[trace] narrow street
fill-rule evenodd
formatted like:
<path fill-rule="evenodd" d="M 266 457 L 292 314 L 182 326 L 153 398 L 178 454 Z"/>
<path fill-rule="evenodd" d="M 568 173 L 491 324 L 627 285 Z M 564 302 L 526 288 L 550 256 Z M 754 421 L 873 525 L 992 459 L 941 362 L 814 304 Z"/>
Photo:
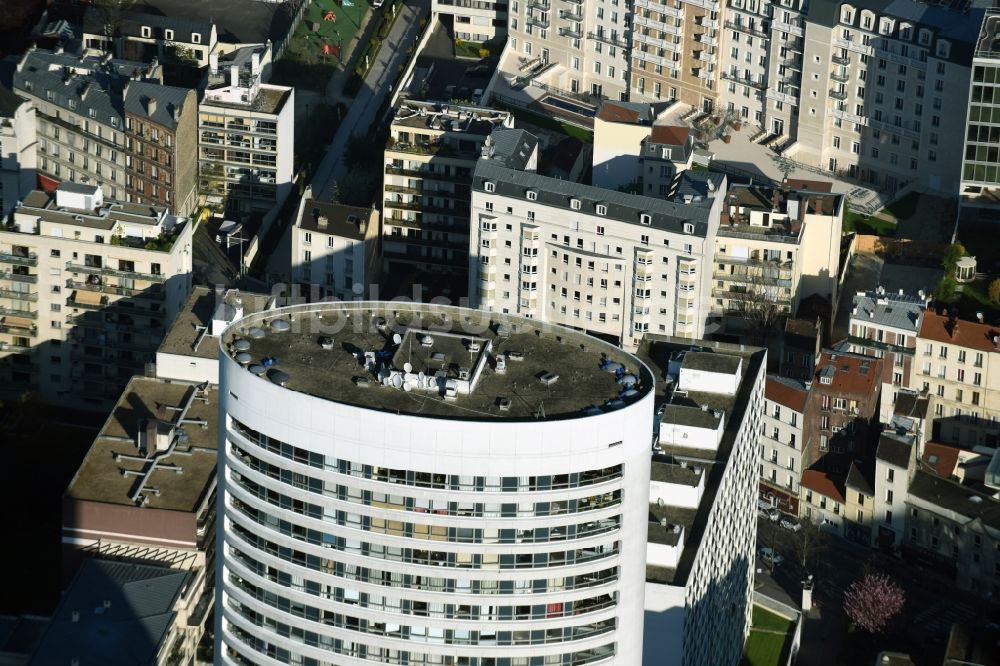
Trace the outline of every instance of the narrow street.
<path fill-rule="evenodd" d="M 430 19 L 430 0 L 410 0 L 404 4 L 399 17 L 394 24 L 364 82 L 353 101 L 345 100 L 349 109 L 329 147 L 313 178 L 312 187 L 314 195 L 323 200 L 330 200 L 334 192 L 336 181 L 343 176 L 346 168 L 341 159 L 348 140 L 356 132 L 367 133 L 370 124 L 376 120 L 375 114 L 384 102 L 392 85 L 399 75 L 399 68 L 407 62 L 407 48 L 416 43 L 421 19 Z"/>

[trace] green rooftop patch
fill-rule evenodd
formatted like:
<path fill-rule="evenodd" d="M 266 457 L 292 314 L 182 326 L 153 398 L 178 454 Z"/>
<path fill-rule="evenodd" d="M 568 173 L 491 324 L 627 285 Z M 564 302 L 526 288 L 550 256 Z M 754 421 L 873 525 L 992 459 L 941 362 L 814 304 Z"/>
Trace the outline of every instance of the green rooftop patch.
<path fill-rule="evenodd" d="M 794 630 L 794 622 L 769 611 L 759 606 L 755 605 L 752 612 L 752 626 L 745 647 L 742 666 L 783 666 L 787 663 L 792 643 L 792 634 Z"/>

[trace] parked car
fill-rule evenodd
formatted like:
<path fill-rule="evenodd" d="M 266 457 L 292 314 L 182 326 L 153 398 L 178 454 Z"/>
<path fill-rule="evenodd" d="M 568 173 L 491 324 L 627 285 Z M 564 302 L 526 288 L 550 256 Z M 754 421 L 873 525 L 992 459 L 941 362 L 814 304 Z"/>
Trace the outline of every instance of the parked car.
<path fill-rule="evenodd" d="M 776 508 L 772 507 L 765 508 L 759 507 L 758 510 L 758 515 L 763 518 L 765 518 L 773 522 L 777 522 L 781 517 L 781 513 Z"/>
<path fill-rule="evenodd" d="M 761 559 L 767 563 L 776 566 L 781 565 L 784 561 L 783 556 L 776 552 L 771 548 L 767 547 L 763 547 L 759 549 L 758 553 Z"/>
<path fill-rule="evenodd" d="M 790 518 L 781 518 L 779 525 L 783 528 L 796 532 L 800 531 L 802 528 L 801 524 Z"/>

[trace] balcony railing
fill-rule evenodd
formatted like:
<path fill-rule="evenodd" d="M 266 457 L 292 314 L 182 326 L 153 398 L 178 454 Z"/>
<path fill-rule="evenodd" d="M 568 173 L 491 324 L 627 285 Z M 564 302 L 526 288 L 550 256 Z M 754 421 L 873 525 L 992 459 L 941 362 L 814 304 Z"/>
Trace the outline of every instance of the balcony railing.
<path fill-rule="evenodd" d="M 621 48 L 627 48 L 629 45 L 628 41 L 618 36 L 601 32 L 588 32 L 587 35 L 588 39 L 592 39 L 598 41 Z"/>
<path fill-rule="evenodd" d="M 0 342 L 0 353 L 17 353 L 30 352 L 33 348 L 29 346 L 14 345 L 16 344 L 5 342 Z"/>
<path fill-rule="evenodd" d="M 32 320 L 37 319 L 38 313 L 35 311 L 23 310 L 0 307 L 0 316 L 9 316 L 32 319 Z"/>
<path fill-rule="evenodd" d="M 37 266 L 37 256 L 35 253 L 31 253 L 27 256 L 11 253 L 0 252 L 0 263 L 4 263 L 22 266 L 28 266 L 32 267 Z"/>
<path fill-rule="evenodd" d="M 850 56 L 832 56 L 831 61 L 836 64 L 845 66 L 850 64 Z"/>
<path fill-rule="evenodd" d="M 38 333 L 37 327 L 33 325 L 29 326 L 22 326 L 7 324 L 0 324 L 0 333 L 4 333 L 18 335 L 26 335 L 32 337 L 36 337 Z"/>
<path fill-rule="evenodd" d="M 155 298 L 163 298 L 164 292 L 160 290 L 152 289 L 141 289 L 120 287 L 116 285 L 110 285 L 92 284 L 74 281 L 67 281 L 67 288 L 97 292 L 110 295 L 127 296 L 134 296 L 143 295 Z"/>
<path fill-rule="evenodd" d="M 758 29 L 756 25 L 752 26 L 740 22 L 730 21 L 725 21 L 726 28 L 762 38 L 766 38 L 770 35 L 768 33 Z"/>
<path fill-rule="evenodd" d="M 161 274 L 157 274 L 133 271 L 128 271 L 104 267 L 89 266 L 71 262 L 66 262 L 66 269 L 75 272 L 99 275 L 103 275 L 128 279 L 135 279 L 161 283 L 165 281 L 165 276 Z"/>
<path fill-rule="evenodd" d="M 549 28 L 549 19 L 536 16 L 530 16 L 525 19 L 525 21 L 527 24 L 536 26 L 545 29 Z"/>
<path fill-rule="evenodd" d="M 467 183 L 471 182 L 472 178 L 471 174 L 467 175 L 449 174 L 418 169 L 410 169 L 391 166 L 387 166 L 384 172 L 388 175 L 395 175 L 411 177 L 415 177 L 461 183 Z"/>
<path fill-rule="evenodd" d="M 560 36 L 570 37 L 578 39 L 582 38 L 582 31 L 579 25 L 574 27 L 569 27 L 565 26 L 559 27 L 558 32 Z"/>
<path fill-rule="evenodd" d="M 19 274 L 10 272 L 0 273 L 0 280 L 24 283 L 29 283 L 34 284 L 38 282 L 38 276 L 36 275 Z"/>
<path fill-rule="evenodd" d="M 832 98 L 840 100 L 846 100 L 848 96 L 848 92 L 834 89 L 830 89 L 829 93 Z"/>
<path fill-rule="evenodd" d="M 831 79 L 838 82 L 845 83 L 849 81 L 850 79 L 849 75 L 846 73 L 831 72 L 830 77 Z"/>
<path fill-rule="evenodd" d="M 751 78 L 747 78 L 739 74 L 730 72 L 723 72 L 721 78 L 732 81 L 758 89 L 763 89 L 767 86 L 764 82 L 756 81 Z"/>
<path fill-rule="evenodd" d="M 582 22 L 583 17 L 581 12 L 566 10 L 559 10 L 559 17 L 562 19 L 578 22 Z"/>
<path fill-rule="evenodd" d="M 0 298 L 7 298 L 17 300 L 29 301 L 32 302 L 37 301 L 38 297 L 37 293 L 32 292 L 18 291 L 0 288 Z"/>
<path fill-rule="evenodd" d="M 538 9 L 544 11 L 548 11 L 551 6 L 548 0 L 528 0 L 526 6 L 531 9 Z"/>

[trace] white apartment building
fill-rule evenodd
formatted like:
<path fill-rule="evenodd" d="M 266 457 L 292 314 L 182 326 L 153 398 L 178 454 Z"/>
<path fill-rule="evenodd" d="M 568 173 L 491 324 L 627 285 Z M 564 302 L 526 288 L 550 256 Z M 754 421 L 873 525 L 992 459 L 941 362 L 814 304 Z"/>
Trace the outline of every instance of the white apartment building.
<path fill-rule="evenodd" d="M 647 332 L 694 338 L 702 337 L 709 312 L 709 283 L 706 277 L 727 183 L 724 175 L 701 173 L 685 174 L 672 201 L 618 192 L 539 175 L 531 169 L 536 149 L 531 135 L 522 132 L 518 142 L 497 142 L 496 149 L 477 164 L 472 187 L 472 230 L 469 247 L 469 290 L 471 303 L 489 311 L 520 314 L 605 335 L 633 348 Z"/>
<path fill-rule="evenodd" d="M 967 3 L 931 7 L 909 0 L 889 14 L 884 3 L 861 0 L 855 4 L 812 2 L 808 8 L 796 140 L 788 154 L 798 161 L 848 175 L 891 192 L 912 182 L 934 190 L 957 192 L 962 158 L 962 143 L 948 138 L 964 135 L 972 54 L 983 12 Z"/>
<path fill-rule="evenodd" d="M 7 88 L 0 84 L 0 219 L 6 218 L 13 210 L 18 201 L 36 187 L 36 165 L 37 149 L 36 118 L 33 105 L 17 96 Z"/>
<path fill-rule="evenodd" d="M 423 281 L 423 295 L 428 298 L 440 294 L 455 299 L 465 297 L 466 267 L 468 259 L 470 186 L 474 169 L 488 138 L 494 130 L 513 127 L 513 117 L 509 112 L 473 107 L 406 101 L 395 110 L 385 151 L 382 210 L 382 250 L 385 274 L 398 278 L 410 275 Z"/>
<path fill-rule="evenodd" d="M 454 37 L 459 40 L 474 42 L 483 42 L 496 38 L 503 38 L 507 35 L 508 13 L 508 3 L 504 0 L 431 0 L 432 20 L 439 20 L 453 30 Z"/>
<path fill-rule="evenodd" d="M 902 293 L 886 293 L 884 288 L 869 292 L 859 292 L 854 295 L 849 323 L 848 351 L 883 358 L 883 375 L 879 419 L 883 423 L 891 422 L 895 413 L 895 402 L 900 389 L 909 386 L 916 347 L 916 338 L 921 325 L 926 302 L 922 290 L 917 297 Z"/>
<path fill-rule="evenodd" d="M 988 9 L 985 13 L 973 56 L 965 137 L 960 190 L 963 205 L 996 205 L 997 187 L 1000 183 L 1000 133 L 995 129 L 1000 123 L 1000 117 L 994 119 L 994 113 L 1000 103 L 1000 97 L 994 103 L 994 92 L 1000 83 L 997 73 L 1000 69 L 1000 10 Z"/>
<path fill-rule="evenodd" d="M 514 80 L 533 68 L 536 79 L 553 90 L 618 100 L 628 100 L 628 89 L 630 12 L 627 4 L 616 1 L 585 2 L 581 0 L 512 0 L 509 4 L 508 43 L 498 69 L 498 75 Z"/>
<path fill-rule="evenodd" d="M 802 471 L 801 451 L 804 443 L 803 428 L 805 407 L 808 394 L 808 386 L 803 382 L 769 373 L 765 383 L 765 399 L 759 448 L 760 496 L 784 512 L 793 515 L 798 515 L 799 488 Z"/>
<path fill-rule="evenodd" d="M 878 442 L 875 459 L 875 478 L 874 511 L 872 518 L 872 543 L 882 546 L 897 547 L 904 537 L 905 509 L 908 489 L 912 475 L 917 468 L 918 452 L 918 445 L 912 436 L 884 432 Z"/>
<path fill-rule="evenodd" d="M 292 189 L 294 149 L 294 88 L 266 84 L 271 56 L 270 44 L 237 49 L 219 58 L 215 53 L 210 56 L 208 87 L 199 106 L 199 157 L 200 191 L 208 204 L 236 214 L 258 214 L 271 220 Z"/>
<path fill-rule="evenodd" d="M 290 276 L 303 294 L 311 300 L 330 298 L 349 300 L 368 294 L 371 286 L 379 284 L 380 269 L 379 240 L 379 215 L 375 209 L 355 207 L 318 201 L 306 196 L 301 199 L 296 219 L 289 231 L 291 237 Z"/>
<path fill-rule="evenodd" d="M 659 398 L 658 435 L 651 474 L 646 569 L 643 664 L 678 666 L 739 665 L 751 617 L 756 531 L 757 476 L 754 463 L 764 411 L 766 350 L 704 341 L 695 342 L 651 334 L 644 340 L 640 356 L 658 360 L 657 370 L 664 374 L 666 388 Z"/>
<path fill-rule="evenodd" d="M 14 214 L 13 223 L 0 230 L 0 354 L 4 374 L 0 385 L 10 394 L 34 389 L 49 402 L 101 409 L 112 405 L 131 376 L 144 373 L 166 328 L 191 291 L 191 226 L 187 219 L 174 217 L 161 207 L 105 201 L 101 187 L 63 183 L 55 193 L 31 192 Z"/>
<path fill-rule="evenodd" d="M 561 663 L 637 664 L 641 662 L 644 570 L 654 377 L 640 360 L 603 341 L 527 318 L 453 307 L 395 302 L 355 302 L 291 306 L 243 317 L 225 330 L 219 340 L 224 423 L 220 437 L 216 658 L 222 665 L 275 660 L 329 663 L 509 663 L 538 659 Z M 612 362 L 632 379 L 627 390 L 608 369 Z M 260 360 L 281 358 L 266 369 Z M 752 527 L 749 511 L 739 519 Z"/>
<path fill-rule="evenodd" d="M 836 310 L 844 199 L 842 195 L 804 190 L 792 190 L 740 185 L 729 188 L 722 218 L 715 241 L 712 291 L 713 309 L 737 317 L 743 302 L 750 296 L 777 303 L 784 314 L 794 315 L 802 299 L 816 294 L 827 300 Z M 725 325 L 736 324 L 731 319 Z"/>
<path fill-rule="evenodd" d="M 155 58 L 163 62 L 189 60 L 201 68 L 208 64 L 209 55 L 216 51 L 218 40 L 216 25 L 211 22 L 168 12 L 157 14 L 134 11 L 127 7 L 124 11 L 105 11 L 97 7 L 90 7 L 83 14 L 83 32 L 81 40 L 84 48 L 112 52 L 120 57 L 143 62 L 148 62 Z M 107 23 L 109 18 L 115 23 Z"/>

